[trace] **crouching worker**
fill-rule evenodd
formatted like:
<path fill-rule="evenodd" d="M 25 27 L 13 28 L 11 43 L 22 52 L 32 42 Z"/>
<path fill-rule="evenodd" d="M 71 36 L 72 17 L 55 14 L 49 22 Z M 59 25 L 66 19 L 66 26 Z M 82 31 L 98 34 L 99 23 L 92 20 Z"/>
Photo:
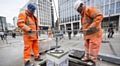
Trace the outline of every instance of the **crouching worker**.
<path fill-rule="evenodd" d="M 27 7 L 27 11 L 26 9 L 25 12 L 20 13 L 18 17 L 18 21 L 17 24 L 18 26 L 22 31 L 24 43 L 24 54 L 23 52 L 24 56 L 23 54 L 24 58 L 24 65 L 27 66 L 34 66 L 30 61 L 31 53 L 30 55 L 31 48 L 33 50 L 34 54 L 34 60 L 37 61 L 41 61 L 44 59 L 41 59 L 39 55 L 38 42 L 38 34 L 37 30 L 39 30 L 38 27 L 38 20 L 34 15 L 34 11 L 35 13 L 36 8 L 35 4 L 31 3 L 29 3 Z"/>
<path fill-rule="evenodd" d="M 87 64 L 94 66 L 95 66 L 95 64 L 97 60 L 97 56 L 99 51 L 102 38 L 102 35 L 101 22 L 103 18 L 103 15 L 100 11 L 100 10 L 93 6 L 88 7 L 88 8 L 84 5 L 82 0 L 77 0 L 74 4 L 74 9 L 78 12 L 80 13 L 81 17 L 81 24 L 82 28 L 81 26 L 84 36 L 84 41 L 85 53 L 84 58 L 80 59 L 83 61 L 87 61 Z"/>

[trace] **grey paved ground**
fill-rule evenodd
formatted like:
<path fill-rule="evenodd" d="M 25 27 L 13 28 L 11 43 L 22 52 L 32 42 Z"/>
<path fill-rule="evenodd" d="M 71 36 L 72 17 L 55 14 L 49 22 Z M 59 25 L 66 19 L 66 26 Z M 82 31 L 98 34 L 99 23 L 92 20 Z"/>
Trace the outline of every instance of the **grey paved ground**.
<path fill-rule="evenodd" d="M 9 36 L 8 39 L 8 45 L 4 40 L 4 42 L 0 40 L 0 66 L 23 66 L 23 60 L 22 62 L 23 57 L 22 59 L 23 55 L 23 44 L 22 37 L 20 36 L 16 37 L 16 39 L 13 39 L 13 38 Z M 103 53 L 113 55 L 120 57 L 120 47 L 119 49 L 120 45 L 120 35 L 119 33 L 115 33 L 114 38 L 111 39 L 105 38 L 105 33 L 103 36 L 103 41 L 110 41 L 110 45 L 109 43 L 103 43 L 101 44 L 100 53 Z M 65 48 L 70 49 L 74 47 L 74 48 L 83 49 L 84 49 L 83 42 L 83 36 L 80 34 L 79 33 L 76 37 L 72 37 L 72 38 L 73 39 L 69 40 L 66 34 L 65 37 L 65 38 L 60 41 L 59 42 L 59 46 L 60 44 L 62 48 Z M 99 61 L 97 62 L 97 66 L 118 66 L 107 62 Z M 41 38 L 48 39 L 47 35 L 42 35 L 38 38 L 43 39 Z M 55 43 L 55 41 L 51 41 L 47 44 L 54 45 Z M 37 64 L 42 62 L 34 62 L 32 57 L 31 61 L 32 60 L 34 64 Z M 42 59 L 43 57 L 45 61 L 45 55 L 42 55 Z M 111 48 L 112 46 L 112 50 Z"/>

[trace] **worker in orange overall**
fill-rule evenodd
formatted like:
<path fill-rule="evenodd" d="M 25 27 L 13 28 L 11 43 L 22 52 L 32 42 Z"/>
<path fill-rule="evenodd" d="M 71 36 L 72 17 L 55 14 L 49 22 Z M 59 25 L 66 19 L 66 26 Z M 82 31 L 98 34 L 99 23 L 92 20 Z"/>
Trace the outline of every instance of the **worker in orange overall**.
<path fill-rule="evenodd" d="M 80 59 L 83 61 L 87 61 L 87 64 L 94 66 L 96 65 L 95 62 L 96 64 L 98 53 L 99 51 L 102 38 L 102 32 L 103 34 L 101 27 L 101 22 L 103 19 L 103 15 L 100 11 L 100 10 L 93 6 L 87 7 L 85 6 L 82 0 L 77 0 L 74 4 L 74 9 L 78 12 L 80 13 L 81 17 L 81 26 L 82 26 L 81 28 L 83 32 L 84 36 L 84 41 L 85 53 L 84 58 Z"/>
<path fill-rule="evenodd" d="M 48 29 L 48 37 L 52 37 L 52 32 L 50 26 Z"/>
<path fill-rule="evenodd" d="M 23 54 L 24 58 L 24 65 L 27 66 L 34 66 L 30 61 L 31 53 L 30 55 L 31 48 L 33 50 L 34 54 L 34 60 L 37 61 L 41 61 L 44 59 L 41 59 L 39 55 L 38 42 L 38 34 L 37 30 L 39 30 L 38 25 L 38 21 L 37 17 L 34 16 L 34 11 L 35 13 L 36 8 L 35 4 L 31 3 L 29 3 L 27 7 L 27 10 L 24 10 L 26 11 L 19 14 L 17 24 L 18 26 L 22 31 L 24 43 L 24 54 L 23 52 L 24 56 Z"/>

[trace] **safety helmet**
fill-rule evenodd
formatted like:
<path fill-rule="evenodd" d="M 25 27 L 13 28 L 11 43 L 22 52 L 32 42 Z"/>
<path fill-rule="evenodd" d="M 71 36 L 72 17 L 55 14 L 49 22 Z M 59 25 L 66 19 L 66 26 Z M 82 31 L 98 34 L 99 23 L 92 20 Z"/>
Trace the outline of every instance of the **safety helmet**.
<path fill-rule="evenodd" d="M 83 5 L 83 1 L 81 0 L 77 0 L 74 4 L 74 10 L 75 8 L 76 12 L 82 2 Z"/>
<path fill-rule="evenodd" d="M 35 11 L 36 9 L 36 8 L 35 4 L 31 3 L 29 3 L 27 7 L 29 9 L 27 10 Z"/>

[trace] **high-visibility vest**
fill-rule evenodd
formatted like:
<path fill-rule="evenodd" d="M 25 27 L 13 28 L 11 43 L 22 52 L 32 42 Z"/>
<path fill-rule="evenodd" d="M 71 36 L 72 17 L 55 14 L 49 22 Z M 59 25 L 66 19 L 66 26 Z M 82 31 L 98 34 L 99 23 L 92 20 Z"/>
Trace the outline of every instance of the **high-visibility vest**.
<path fill-rule="evenodd" d="M 20 29 L 22 29 L 23 39 L 26 40 L 37 40 L 38 38 L 38 33 L 36 32 L 38 29 L 38 19 L 33 15 L 32 17 L 28 12 L 28 10 L 27 10 L 24 12 L 19 14 L 17 24 Z M 28 32 L 31 28 L 32 29 L 32 33 L 28 33 Z"/>

